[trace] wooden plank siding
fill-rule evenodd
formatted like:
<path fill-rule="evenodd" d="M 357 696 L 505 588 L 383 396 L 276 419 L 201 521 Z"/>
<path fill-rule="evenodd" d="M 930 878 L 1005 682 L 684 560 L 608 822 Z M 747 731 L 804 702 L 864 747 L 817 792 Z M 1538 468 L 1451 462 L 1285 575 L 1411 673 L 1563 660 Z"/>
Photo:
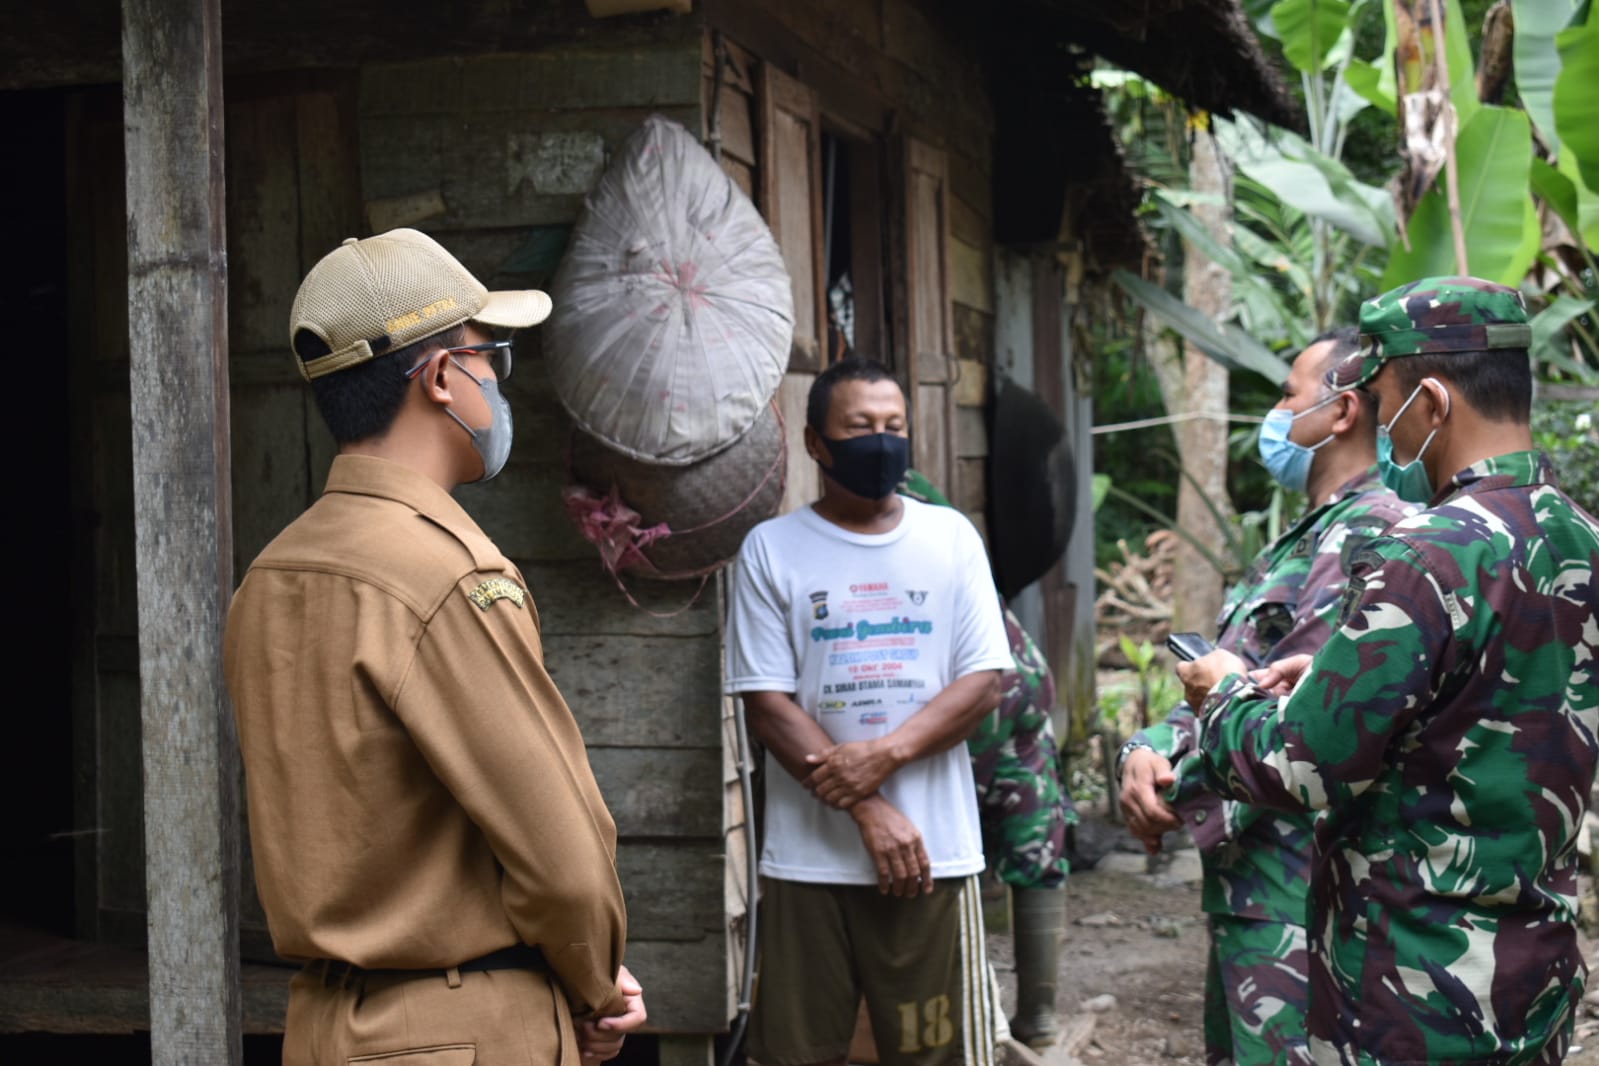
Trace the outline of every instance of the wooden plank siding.
<path fill-rule="evenodd" d="M 794 331 L 789 370 L 815 372 L 821 368 L 826 325 L 825 296 L 826 264 L 822 262 L 823 202 L 821 183 L 821 120 L 817 92 L 767 62 L 759 65 L 756 96 L 759 116 L 758 147 L 757 203 L 781 249 L 790 278 L 794 312 Z"/>
<path fill-rule="evenodd" d="M 883 273 L 856 280 L 858 307 L 887 308 L 885 337 L 869 319 L 870 351 L 894 366 L 906 385 L 913 416 L 913 462 L 981 526 L 986 502 L 984 456 L 955 432 L 958 406 L 985 407 L 988 394 L 972 395 L 972 384 L 961 384 L 957 359 L 989 366 L 993 363 L 992 110 L 972 51 L 910 0 L 885 0 L 868 6 L 846 0 L 791 4 L 775 0 L 704 0 L 705 20 L 759 70 L 769 66 L 815 94 L 823 121 L 851 135 L 881 137 L 891 150 L 887 181 L 875 198 L 886 207 Z M 806 457 L 791 455 L 787 509 L 813 497 L 792 480 L 814 467 Z M 785 413 L 795 411 L 799 381 L 785 382 Z M 871 171 L 855 194 L 877 182 Z M 704 56 L 712 57 L 709 33 Z"/>

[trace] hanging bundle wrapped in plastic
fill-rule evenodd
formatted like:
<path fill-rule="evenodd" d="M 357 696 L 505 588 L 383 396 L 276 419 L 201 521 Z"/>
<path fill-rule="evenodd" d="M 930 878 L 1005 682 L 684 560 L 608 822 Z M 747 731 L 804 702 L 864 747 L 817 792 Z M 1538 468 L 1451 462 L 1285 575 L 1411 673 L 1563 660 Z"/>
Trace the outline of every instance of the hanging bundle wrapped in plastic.
<path fill-rule="evenodd" d="M 581 534 L 598 548 L 605 567 L 614 574 L 628 573 L 654 579 L 690 579 L 710 574 L 735 555 L 751 527 L 774 514 L 783 496 L 787 460 L 783 424 L 775 405 L 769 405 L 751 429 L 729 448 L 689 466 L 667 468 L 626 457 L 580 429 L 574 432 L 571 457 L 573 482 L 562 491 L 566 510 Z"/>
<path fill-rule="evenodd" d="M 627 142 L 591 194 L 551 288 L 556 309 L 546 328 L 547 365 L 560 401 L 583 430 L 622 455 L 648 463 L 678 466 L 696 463 L 730 446 L 749 430 L 775 393 L 787 365 L 793 330 L 791 285 L 776 241 L 752 204 L 687 130 L 662 116 L 651 116 Z"/>

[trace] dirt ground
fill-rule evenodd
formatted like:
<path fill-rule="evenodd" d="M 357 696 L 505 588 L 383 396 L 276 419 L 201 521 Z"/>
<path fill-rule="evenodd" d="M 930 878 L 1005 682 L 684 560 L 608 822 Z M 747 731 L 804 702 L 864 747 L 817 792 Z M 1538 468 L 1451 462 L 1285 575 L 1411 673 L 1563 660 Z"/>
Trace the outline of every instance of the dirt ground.
<path fill-rule="evenodd" d="M 1174 852 L 1171 861 L 1151 872 L 1132 838 L 1123 834 L 1092 870 L 1074 870 L 1068 882 L 1068 927 L 1058 992 L 1066 1045 L 1047 1057 L 1056 1063 L 1155 1064 L 1162 1066 L 1204 1066 L 1202 1027 L 1206 934 L 1200 903 L 1198 858 L 1191 846 Z M 1569 1063 L 1599 1066 L 1599 1007 L 1584 1005 Z M 1010 937 L 991 934 L 988 948 L 1001 982 L 1007 1015 L 1014 1007 L 1014 976 Z M 1591 966 L 1599 955 L 1599 941 L 1584 935 L 1581 946 Z M 1104 1001 L 1090 1002 L 1107 994 L 1115 998 L 1115 1005 L 1104 1010 Z M 1591 891 L 1584 877 L 1583 892 Z"/>

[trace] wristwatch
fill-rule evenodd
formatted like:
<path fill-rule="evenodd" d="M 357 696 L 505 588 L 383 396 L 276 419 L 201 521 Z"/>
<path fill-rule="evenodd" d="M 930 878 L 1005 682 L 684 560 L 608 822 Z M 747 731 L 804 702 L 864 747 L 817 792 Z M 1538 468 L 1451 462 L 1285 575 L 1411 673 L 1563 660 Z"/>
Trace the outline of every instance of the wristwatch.
<path fill-rule="evenodd" d="M 1137 750 L 1154 750 L 1152 745 L 1135 737 L 1127 741 L 1119 750 L 1115 760 L 1115 775 L 1118 781 L 1121 776 L 1124 763 L 1131 753 Z"/>

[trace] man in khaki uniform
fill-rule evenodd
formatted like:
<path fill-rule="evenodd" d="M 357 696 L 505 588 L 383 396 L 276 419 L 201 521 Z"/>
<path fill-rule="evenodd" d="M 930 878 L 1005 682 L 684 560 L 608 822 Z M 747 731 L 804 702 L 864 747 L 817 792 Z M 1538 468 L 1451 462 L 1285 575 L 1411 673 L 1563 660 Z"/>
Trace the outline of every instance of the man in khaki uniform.
<path fill-rule="evenodd" d="M 536 609 L 522 576 L 449 494 L 457 485 L 494 476 L 510 451 L 510 413 L 498 388 L 511 369 L 509 343 L 493 341 L 486 329 L 532 326 L 549 314 L 549 298 L 537 291 L 490 293 L 444 249 L 415 230 L 397 230 L 340 246 L 313 268 L 299 290 L 291 316 L 291 344 L 339 447 L 322 497 L 260 553 L 234 598 L 225 638 L 225 664 L 238 722 L 258 887 L 277 952 L 307 963 L 292 982 L 284 1050 L 288 1066 L 373 1060 L 406 1064 L 551 1063 L 610 1058 L 645 1016 L 641 990 L 622 964 L 626 914 L 614 864 L 615 828 L 594 781 L 576 723 L 544 669 Z"/>

